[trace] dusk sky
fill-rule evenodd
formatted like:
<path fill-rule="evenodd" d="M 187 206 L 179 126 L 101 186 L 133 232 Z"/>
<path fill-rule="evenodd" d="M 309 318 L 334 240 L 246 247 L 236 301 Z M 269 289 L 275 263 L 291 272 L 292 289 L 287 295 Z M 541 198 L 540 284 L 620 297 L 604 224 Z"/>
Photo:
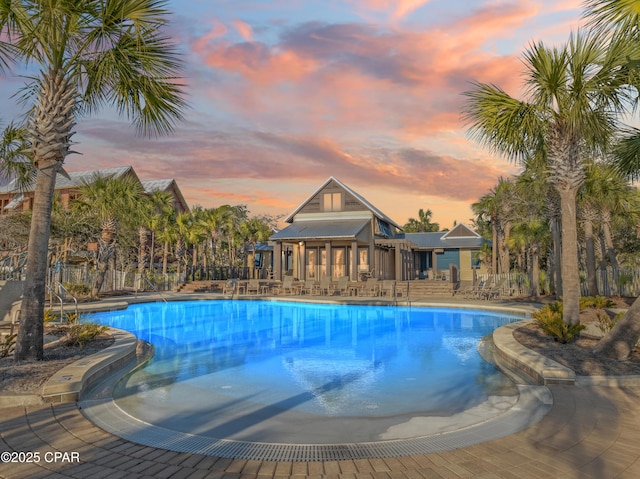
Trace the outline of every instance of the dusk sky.
<path fill-rule="evenodd" d="M 472 203 L 494 186 L 499 177 L 517 173 L 517 166 L 487 151 L 467 137 L 461 118 L 463 95 L 473 80 L 498 84 L 513 95 L 519 94 L 522 78 L 521 52 L 533 41 L 562 44 L 581 23 L 581 0 L 472 1 L 426 0 L 176 0 L 168 3 L 174 13 L 170 32 L 185 54 L 188 100 L 192 106 L 172 137 L 146 141 L 135 136 L 129 123 L 108 110 L 78 123 L 75 149 L 83 154 L 69 156 L 65 164 L 68 172 L 131 164 L 143 180 L 175 178 L 190 206 L 214 207 L 224 204 L 246 204 L 252 214 L 287 215 L 331 175 L 342 180 L 401 225 L 423 208 L 433 210 L 433 220 L 448 228 L 455 221 L 469 223 Z M 19 117 L 21 110 L 10 97 L 22 84 L 22 79 L 6 75 L 0 79 L 2 126 Z"/>

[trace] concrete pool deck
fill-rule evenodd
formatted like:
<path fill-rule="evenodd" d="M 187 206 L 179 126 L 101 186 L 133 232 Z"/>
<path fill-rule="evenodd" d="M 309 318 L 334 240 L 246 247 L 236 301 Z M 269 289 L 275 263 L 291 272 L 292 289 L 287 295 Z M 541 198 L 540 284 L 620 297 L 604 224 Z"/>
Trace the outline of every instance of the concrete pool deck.
<path fill-rule="evenodd" d="M 640 473 L 640 387 L 622 382 L 615 387 L 588 386 L 578 381 L 575 386 L 550 384 L 549 389 L 553 397 L 553 405 L 549 413 L 536 424 L 515 434 L 451 451 L 380 458 L 302 462 L 231 459 L 188 453 L 179 453 L 126 441 L 102 430 L 86 419 L 75 403 L 14 407 L 2 409 L 0 423 L 0 452 L 13 451 L 18 452 L 39 451 L 41 456 L 40 461 L 28 463 L 0 463 L 0 477 L 38 477 L 177 477 L 252 478 L 413 478 L 469 477 L 486 478 L 581 478 L 638 477 Z M 78 452 L 80 462 L 51 461 L 54 452 Z M 512 306 L 505 302 L 488 304 L 465 301 L 454 301 L 459 306 Z M 107 309 L 119 309 L 124 301 L 116 299 L 101 303 Z M 448 305 L 453 301 L 448 298 L 440 301 L 429 300 L 429 304 Z M 194 299 L 200 295 L 188 294 L 178 299 Z M 154 300 L 153 296 L 146 296 L 145 301 Z"/>

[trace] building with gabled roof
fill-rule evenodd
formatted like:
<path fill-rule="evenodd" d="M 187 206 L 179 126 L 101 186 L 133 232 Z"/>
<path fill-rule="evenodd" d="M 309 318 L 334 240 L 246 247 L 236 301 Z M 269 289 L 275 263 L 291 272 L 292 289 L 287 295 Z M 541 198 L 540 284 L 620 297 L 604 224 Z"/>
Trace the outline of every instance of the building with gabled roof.
<path fill-rule="evenodd" d="M 295 209 L 285 220 L 290 225 L 271 236 L 270 242 L 273 247 L 274 262 L 273 267 L 274 277 L 279 280 L 286 274 L 302 279 L 318 279 L 324 276 L 336 277 L 347 276 L 354 281 L 361 279 L 365 272 L 379 279 L 412 280 L 439 277 L 437 272 L 448 271 L 454 265 L 456 269 L 456 279 L 467 280 L 473 278 L 473 270 L 480 267 L 474 252 L 479 251 L 485 240 L 464 224 L 459 224 L 447 232 L 425 233 L 404 233 L 401 226 L 359 194 L 336 178 L 330 177 Z M 450 277 L 443 273 L 441 277 Z"/>
<path fill-rule="evenodd" d="M 399 237 L 402 228 L 394 221 L 356 192 L 336 178 L 330 177 L 284 220 L 291 225 L 273 235 L 270 239 L 274 246 L 274 258 L 283 258 L 273 264 L 276 279 L 287 273 L 299 278 L 314 279 L 324 276 L 338 277 L 347 275 L 356 281 L 362 274 L 373 272 L 379 279 L 410 279 L 411 242 Z"/>
<path fill-rule="evenodd" d="M 461 222 L 448 232 L 406 233 L 403 236 L 414 244 L 413 252 L 416 276 L 421 279 L 433 279 L 437 270 L 449 269 L 450 265 L 455 265 L 462 280 L 470 280 L 473 275 L 473 269 L 480 269 L 480 261 L 474 253 L 480 251 L 486 240 L 470 228 Z"/>
<path fill-rule="evenodd" d="M 63 207 L 67 207 L 71 201 L 77 198 L 80 187 L 84 184 L 92 181 L 97 175 L 105 177 L 110 176 L 118 178 L 129 175 L 136 179 L 147 193 L 159 190 L 166 191 L 172 195 L 176 209 L 181 212 L 188 211 L 188 206 L 175 180 L 171 179 L 163 180 L 141 181 L 131 165 L 111 168 L 71 172 L 65 174 L 57 173 L 55 192 L 60 198 Z M 14 179 L 6 185 L 0 187 L 0 214 L 6 214 L 10 212 L 27 211 L 32 210 L 34 189 L 29 187 L 20 189 Z"/>

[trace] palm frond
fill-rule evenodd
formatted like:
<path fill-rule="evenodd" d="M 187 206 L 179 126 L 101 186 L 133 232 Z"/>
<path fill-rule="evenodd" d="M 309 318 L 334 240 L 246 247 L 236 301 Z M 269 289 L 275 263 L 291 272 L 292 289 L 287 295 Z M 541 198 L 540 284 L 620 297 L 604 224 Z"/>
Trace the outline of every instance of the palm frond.
<path fill-rule="evenodd" d="M 596 29 L 601 30 L 609 29 L 613 28 L 630 33 L 630 32 L 637 31 L 640 26 L 640 6 L 636 0 L 586 0 L 584 3 L 584 16 L 589 20 L 588 25 Z"/>
<path fill-rule="evenodd" d="M 640 129 L 634 128 L 627 128 L 624 135 L 613 149 L 613 160 L 614 164 L 620 173 L 632 179 L 637 180 L 640 176 Z"/>
<path fill-rule="evenodd" d="M 28 134 L 25 127 L 10 123 L 2 132 L 0 148 L 0 178 L 11 180 L 15 180 L 16 187 L 20 190 L 23 190 L 32 187 L 35 180 L 36 170 L 30 156 L 29 145 L 26 138 Z"/>
<path fill-rule="evenodd" d="M 471 137 L 494 151 L 505 155 L 512 160 L 522 162 L 530 155 L 531 151 L 538 149 L 541 143 L 540 134 L 544 128 L 544 124 L 540 121 L 539 113 L 534 105 L 515 99 L 497 86 L 479 83 L 474 83 L 474 88 L 464 93 L 467 99 L 463 113 L 463 117 L 468 126 Z"/>

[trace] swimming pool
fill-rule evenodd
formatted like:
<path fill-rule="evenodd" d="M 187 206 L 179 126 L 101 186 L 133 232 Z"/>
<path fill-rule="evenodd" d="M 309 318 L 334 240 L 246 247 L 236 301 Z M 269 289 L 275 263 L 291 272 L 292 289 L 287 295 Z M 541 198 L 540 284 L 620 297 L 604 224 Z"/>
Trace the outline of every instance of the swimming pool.
<path fill-rule="evenodd" d="M 261 442 L 320 444 L 367 441 L 419 435 L 425 432 L 392 432 L 400 424 L 407 424 L 415 417 L 450 417 L 483 404 L 491 397 L 517 397 L 518 391 L 507 378 L 478 354 L 478 343 L 497 327 L 522 318 L 512 315 L 487 311 L 459 309 L 321 304 L 272 301 L 243 301 L 215 300 L 131 305 L 127 310 L 89 315 L 84 319 L 126 330 L 153 344 L 156 353 L 148 365 L 119 383 L 114 392 L 115 404 L 130 416 L 162 428 L 206 437 Z"/>

